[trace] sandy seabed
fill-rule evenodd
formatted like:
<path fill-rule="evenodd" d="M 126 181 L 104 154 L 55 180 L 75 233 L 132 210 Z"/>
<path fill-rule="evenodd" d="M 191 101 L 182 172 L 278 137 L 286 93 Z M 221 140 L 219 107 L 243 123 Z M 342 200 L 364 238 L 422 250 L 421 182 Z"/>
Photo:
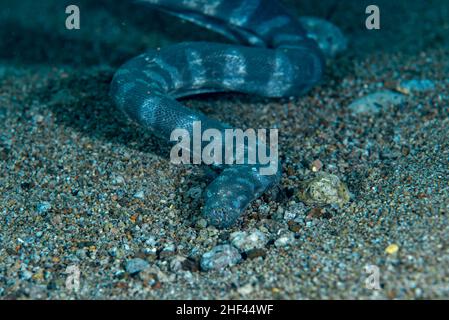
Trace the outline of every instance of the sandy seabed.
<path fill-rule="evenodd" d="M 366 1 L 348 1 L 334 8 L 331 1 L 286 2 L 300 14 L 326 17 L 343 29 L 349 41 L 349 49 L 329 63 L 323 82 L 303 97 L 292 99 L 267 99 L 237 94 L 219 94 L 185 99 L 184 104 L 239 127 L 279 128 L 283 176 L 281 185 L 252 204 L 236 226 L 229 230 L 218 230 L 197 222 L 203 201 L 199 195 L 214 176 L 208 169 L 197 166 L 175 166 L 168 161 L 169 147 L 117 113 L 108 95 L 109 83 L 114 72 L 121 63 L 148 48 L 189 40 L 226 41 L 220 37 L 172 17 L 109 1 L 79 1 L 83 17 L 81 30 L 73 32 L 63 29 L 64 8 L 61 2 L 48 0 L 37 3 L 30 1 L 4 1 L 7 9 L 0 13 L 0 250 L 0 299 L 51 298 L 224 299 L 387 298 L 449 298 L 449 181 L 449 126 L 448 1 L 378 1 L 383 14 L 381 31 L 367 31 L 364 27 Z M 311 164 L 318 159 L 323 163 L 322 171 L 335 174 L 348 185 L 352 200 L 343 207 L 305 206 L 296 196 L 299 182 L 312 175 Z M 231 234 L 236 231 L 251 232 L 256 229 L 266 235 L 268 242 L 262 248 L 245 255 L 239 264 L 220 271 L 202 271 L 198 264 L 202 254 L 219 244 L 229 243 Z M 404 102 L 394 106 L 382 106 L 377 113 L 357 114 L 347 107 L 356 99 L 379 90 L 396 90 L 400 81 L 426 78 L 436 85 L 431 91 L 406 93 Z M 80 273 L 80 290 L 74 293 L 66 287 L 67 267 L 76 266 Z M 379 267 L 380 290 L 366 289 L 367 265 Z M 125 269 L 127 262 L 137 257 L 147 262 L 145 269 L 134 275 Z M 275 244 L 280 237 L 291 237 L 292 241 L 284 246 Z"/>

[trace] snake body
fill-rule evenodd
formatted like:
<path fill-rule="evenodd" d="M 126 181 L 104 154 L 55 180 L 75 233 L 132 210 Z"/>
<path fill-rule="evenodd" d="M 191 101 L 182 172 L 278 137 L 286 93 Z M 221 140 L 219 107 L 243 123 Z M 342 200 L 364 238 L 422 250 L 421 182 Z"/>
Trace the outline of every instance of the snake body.
<path fill-rule="evenodd" d="M 324 66 L 322 54 L 314 41 L 308 38 L 298 19 L 291 15 L 275 0 L 144 0 L 140 2 L 198 24 L 224 35 L 237 44 L 228 44 L 205 42 L 190 42 L 176 44 L 157 50 L 150 50 L 125 63 L 115 74 L 111 84 L 111 95 L 116 105 L 130 117 L 159 137 L 168 141 L 173 130 L 185 129 L 192 134 L 194 121 L 201 121 L 203 131 L 211 128 L 221 130 L 230 126 L 185 107 L 176 99 L 200 93 L 233 91 L 269 97 L 283 97 L 296 96 L 304 93 L 321 79 Z M 251 201 L 259 197 L 269 188 L 279 182 L 280 170 L 271 175 L 261 175 L 257 165 L 222 165 L 222 173 L 206 188 L 203 215 L 209 223 L 220 228 L 232 226 Z"/>

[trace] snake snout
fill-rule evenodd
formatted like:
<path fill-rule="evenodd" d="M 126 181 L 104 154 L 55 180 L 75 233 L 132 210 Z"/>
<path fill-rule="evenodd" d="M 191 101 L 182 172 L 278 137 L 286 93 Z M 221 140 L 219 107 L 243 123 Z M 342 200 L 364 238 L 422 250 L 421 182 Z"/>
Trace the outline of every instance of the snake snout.
<path fill-rule="evenodd" d="M 215 228 L 223 229 L 228 228 L 233 226 L 238 218 L 241 214 L 241 210 L 227 206 L 215 204 L 215 205 L 207 204 L 203 210 L 203 215 L 210 225 L 217 227 Z"/>

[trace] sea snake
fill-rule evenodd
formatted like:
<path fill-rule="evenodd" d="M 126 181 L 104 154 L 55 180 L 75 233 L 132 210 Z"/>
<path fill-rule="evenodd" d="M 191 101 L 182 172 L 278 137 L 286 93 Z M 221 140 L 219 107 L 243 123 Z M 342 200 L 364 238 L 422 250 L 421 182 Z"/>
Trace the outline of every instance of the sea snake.
<path fill-rule="evenodd" d="M 142 3 L 215 31 L 232 40 L 236 44 L 226 44 L 210 42 L 190 42 L 180 43 L 156 50 L 150 50 L 130 60 L 117 70 L 111 84 L 111 95 L 117 107 L 138 123 L 160 138 L 169 141 L 172 131 L 176 129 L 185 129 L 192 133 L 194 121 L 201 121 L 202 130 L 213 129 L 223 130 L 230 126 L 185 107 L 176 99 L 200 93 L 219 92 L 239 92 L 267 97 L 287 97 L 301 95 L 321 79 L 324 67 L 324 59 L 315 41 L 309 38 L 297 18 L 292 15 L 276 0 L 141 0 Z M 205 202 L 202 213 L 208 223 L 219 228 L 231 227 L 250 203 L 279 182 L 281 175 L 280 169 L 273 175 L 261 175 L 257 165 L 221 165 L 222 172 L 204 191 Z"/>

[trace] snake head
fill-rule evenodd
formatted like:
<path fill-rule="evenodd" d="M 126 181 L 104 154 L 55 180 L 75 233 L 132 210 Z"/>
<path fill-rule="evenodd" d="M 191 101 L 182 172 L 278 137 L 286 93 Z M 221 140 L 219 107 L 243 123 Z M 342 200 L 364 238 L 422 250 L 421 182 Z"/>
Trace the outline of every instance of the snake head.
<path fill-rule="evenodd" d="M 208 224 L 212 225 L 219 229 L 224 229 L 232 227 L 235 223 L 243 211 L 239 208 L 232 207 L 220 202 L 215 201 L 211 201 L 206 204 L 203 210 L 203 217 L 207 220 Z"/>

